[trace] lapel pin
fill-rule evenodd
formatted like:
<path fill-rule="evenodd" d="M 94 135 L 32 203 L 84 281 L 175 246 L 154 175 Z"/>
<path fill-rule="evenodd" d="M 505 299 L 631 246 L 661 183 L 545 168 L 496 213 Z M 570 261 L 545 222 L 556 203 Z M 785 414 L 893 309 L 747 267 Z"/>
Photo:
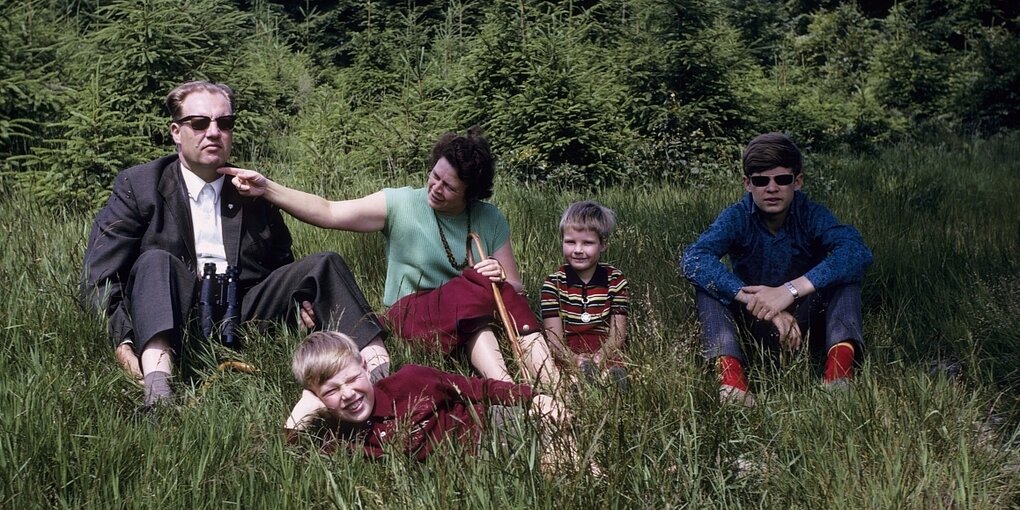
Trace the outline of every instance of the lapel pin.
<path fill-rule="evenodd" d="M 227 204 L 228 209 L 231 210 L 234 208 L 234 204 L 232 203 L 228 203 L 230 204 Z"/>

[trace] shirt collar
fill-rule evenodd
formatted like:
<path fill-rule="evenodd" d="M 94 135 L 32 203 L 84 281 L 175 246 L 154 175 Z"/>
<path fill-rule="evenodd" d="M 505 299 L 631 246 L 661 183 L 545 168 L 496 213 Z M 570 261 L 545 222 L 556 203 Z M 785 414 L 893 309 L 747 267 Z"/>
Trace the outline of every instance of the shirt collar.
<path fill-rule="evenodd" d="M 384 419 L 394 416 L 395 409 L 394 406 L 394 400 L 386 389 L 387 384 L 381 384 L 377 383 L 373 385 L 374 397 L 374 406 L 369 419 Z M 385 382 L 385 378 L 384 380 L 379 382 Z"/>
<path fill-rule="evenodd" d="M 566 282 L 570 285 L 582 286 L 586 285 L 591 286 L 609 286 L 608 275 L 608 271 L 604 265 L 599 262 L 591 279 L 587 284 L 582 281 L 574 269 L 568 264 L 564 265 L 564 272 L 566 276 Z"/>
<path fill-rule="evenodd" d="M 206 182 L 189 170 L 182 167 L 181 172 L 187 188 L 190 198 L 197 201 L 198 197 Z M 213 185 L 214 195 L 218 201 L 225 180 L 223 174 L 217 179 L 209 184 Z"/>

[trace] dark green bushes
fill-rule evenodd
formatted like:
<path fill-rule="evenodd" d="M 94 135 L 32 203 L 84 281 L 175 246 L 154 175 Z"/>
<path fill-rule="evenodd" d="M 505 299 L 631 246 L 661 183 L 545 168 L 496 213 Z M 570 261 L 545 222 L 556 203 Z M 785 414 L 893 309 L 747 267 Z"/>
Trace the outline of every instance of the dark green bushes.
<path fill-rule="evenodd" d="M 891 5 L 819 2 L 612 0 L 562 3 L 537 0 L 501 0 L 489 3 L 344 0 L 332 3 L 205 0 L 184 3 L 162 0 L 92 4 L 31 0 L 0 6 L 0 150 L 6 183 L 12 175 L 28 192 L 48 201 L 93 206 L 101 201 L 115 171 L 170 149 L 161 98 L 173 85 L 196 77 L 223 81 L 236 88 L 241 116 L 234 161 L 255 165 L 266 159 L 328 189 L 342 185 L 353 173 L 389 177 L 420 171 L 430 144 L 440 132 L 485 125 L 505 173 L 519 180 L 569 186 L 652 185 L 664 181 L 697 183 L 709 176 L 729 173 L 740 147 L 754 134 L 774 130 L 790 132 L 806 149 L 869 149 L 898 140 L 944 132 L 983 136 L 1017 127 L 1020 110 L 1020 42 L 1017 25 L 1020 9 L 1008 2 L 922 0 Z"/>
<path fill-rule="evenodd" d="M 263 142 L 250 137 L 268 131 L 279 112 L 294 114 L 293 96 L 301 92 L 300 78 L 307 75 L 298 55 L 276 42 L 252 14 L 240 11 L 233 4 L 219 0 L 205 0 L 183 3 L 166 0 L 149 0 L 144 2 L 120 1 L 107 3 L 90 11 L 63 11 L 49 2 L 34 1 L 2 7 L 4 16 L 16 27 L 49 43 L 45 48 L 22 47 L 7 41 L 11 47 L 36 59 L 40 69 L 31 77 L 5 85 L 37 101 L 5 109 L 0 125 L 10 125 L 3 149 L 6 162 L 26 190 L 44 200 L 91 208 L 103 203 L 115 172 L 173 149 L 168 136 L 168 116 L 162 100 L 172 87 L 186 80 L 204 78 L 227 82 L 235 87 L 242 116 L 234 155 L 257 152 L 252 147 Z M 25 8 L 34 15 L 22 14 Z"/>
<path fill-rule="evenodd" d="M 460 91 L 469 98 L 465 117 L 488 126 L 496 149 L 502 153 L 504 168 L 519 179 L 603 185 L 619 181 L 621 176 L 620 154 L 625 151 L 626 119 L 617 107 L 626 92 L 615 80 L 605 60 L 609 53 L 599 46 L 588 43 L 589 34 L 599 28 L 585 16 L 571 16 L 567 11 L 551 9 L 537 12 L 522 9 L 516 13 L 511 5 L 505 5 L 503 11 L 491 17 L 480 35 L 478 44 L 469 53 L 467 68 L 468 78 Z"/>

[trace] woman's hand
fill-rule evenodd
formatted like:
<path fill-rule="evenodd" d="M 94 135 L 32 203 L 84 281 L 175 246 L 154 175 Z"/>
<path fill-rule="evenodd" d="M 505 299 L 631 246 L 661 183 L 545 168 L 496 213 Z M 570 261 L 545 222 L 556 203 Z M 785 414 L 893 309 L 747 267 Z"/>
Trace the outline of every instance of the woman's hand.
<path fill-rule="evenodd" d="M 232 181 L 235 187 L 242 196 L 251 197 L 258 197 L 264 195 L 269 185 L 269 179 L 256 171 L 232 167 L 222 167 L 217 169 L 218 173 L 229 176 L 233 176 Z"/>
<path fill-rule="evenodd" d="M 508 239 L 504 245 L 490 254 L 500 265 L 504 282 L 512 287 L 517 293 L 524 293 L 524 286 L 513 254 L 511 241 Z"/>
<path fill-rule="evenodd" d="M 480 275 L 487 277 L 491 282 L 500 283 L 507 279 L 506 274 L 498 260 L 492 256 L 477 262 L 473 267 Z"/>

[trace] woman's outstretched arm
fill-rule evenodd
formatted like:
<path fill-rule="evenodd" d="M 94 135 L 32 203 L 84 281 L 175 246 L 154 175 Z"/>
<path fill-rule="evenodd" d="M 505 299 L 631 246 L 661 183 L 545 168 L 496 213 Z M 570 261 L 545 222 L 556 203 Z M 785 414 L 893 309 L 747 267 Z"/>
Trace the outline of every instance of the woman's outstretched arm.
<path fill-rule="evenodd" d="M 341 201 L 330 201 L 318 196 L 288 187 L 271 180 L 256 171 L 231 167 L 218 168 L 219 173 L 233 177 L 232 182 L 242 196 L 253 197 L 262 197 L 302 221 L 319 227 L 358 232 L 375 232 L 384 229 L 386 216 L 386 200 L 383 192 L 379 191 L 361 198 Z"/>

